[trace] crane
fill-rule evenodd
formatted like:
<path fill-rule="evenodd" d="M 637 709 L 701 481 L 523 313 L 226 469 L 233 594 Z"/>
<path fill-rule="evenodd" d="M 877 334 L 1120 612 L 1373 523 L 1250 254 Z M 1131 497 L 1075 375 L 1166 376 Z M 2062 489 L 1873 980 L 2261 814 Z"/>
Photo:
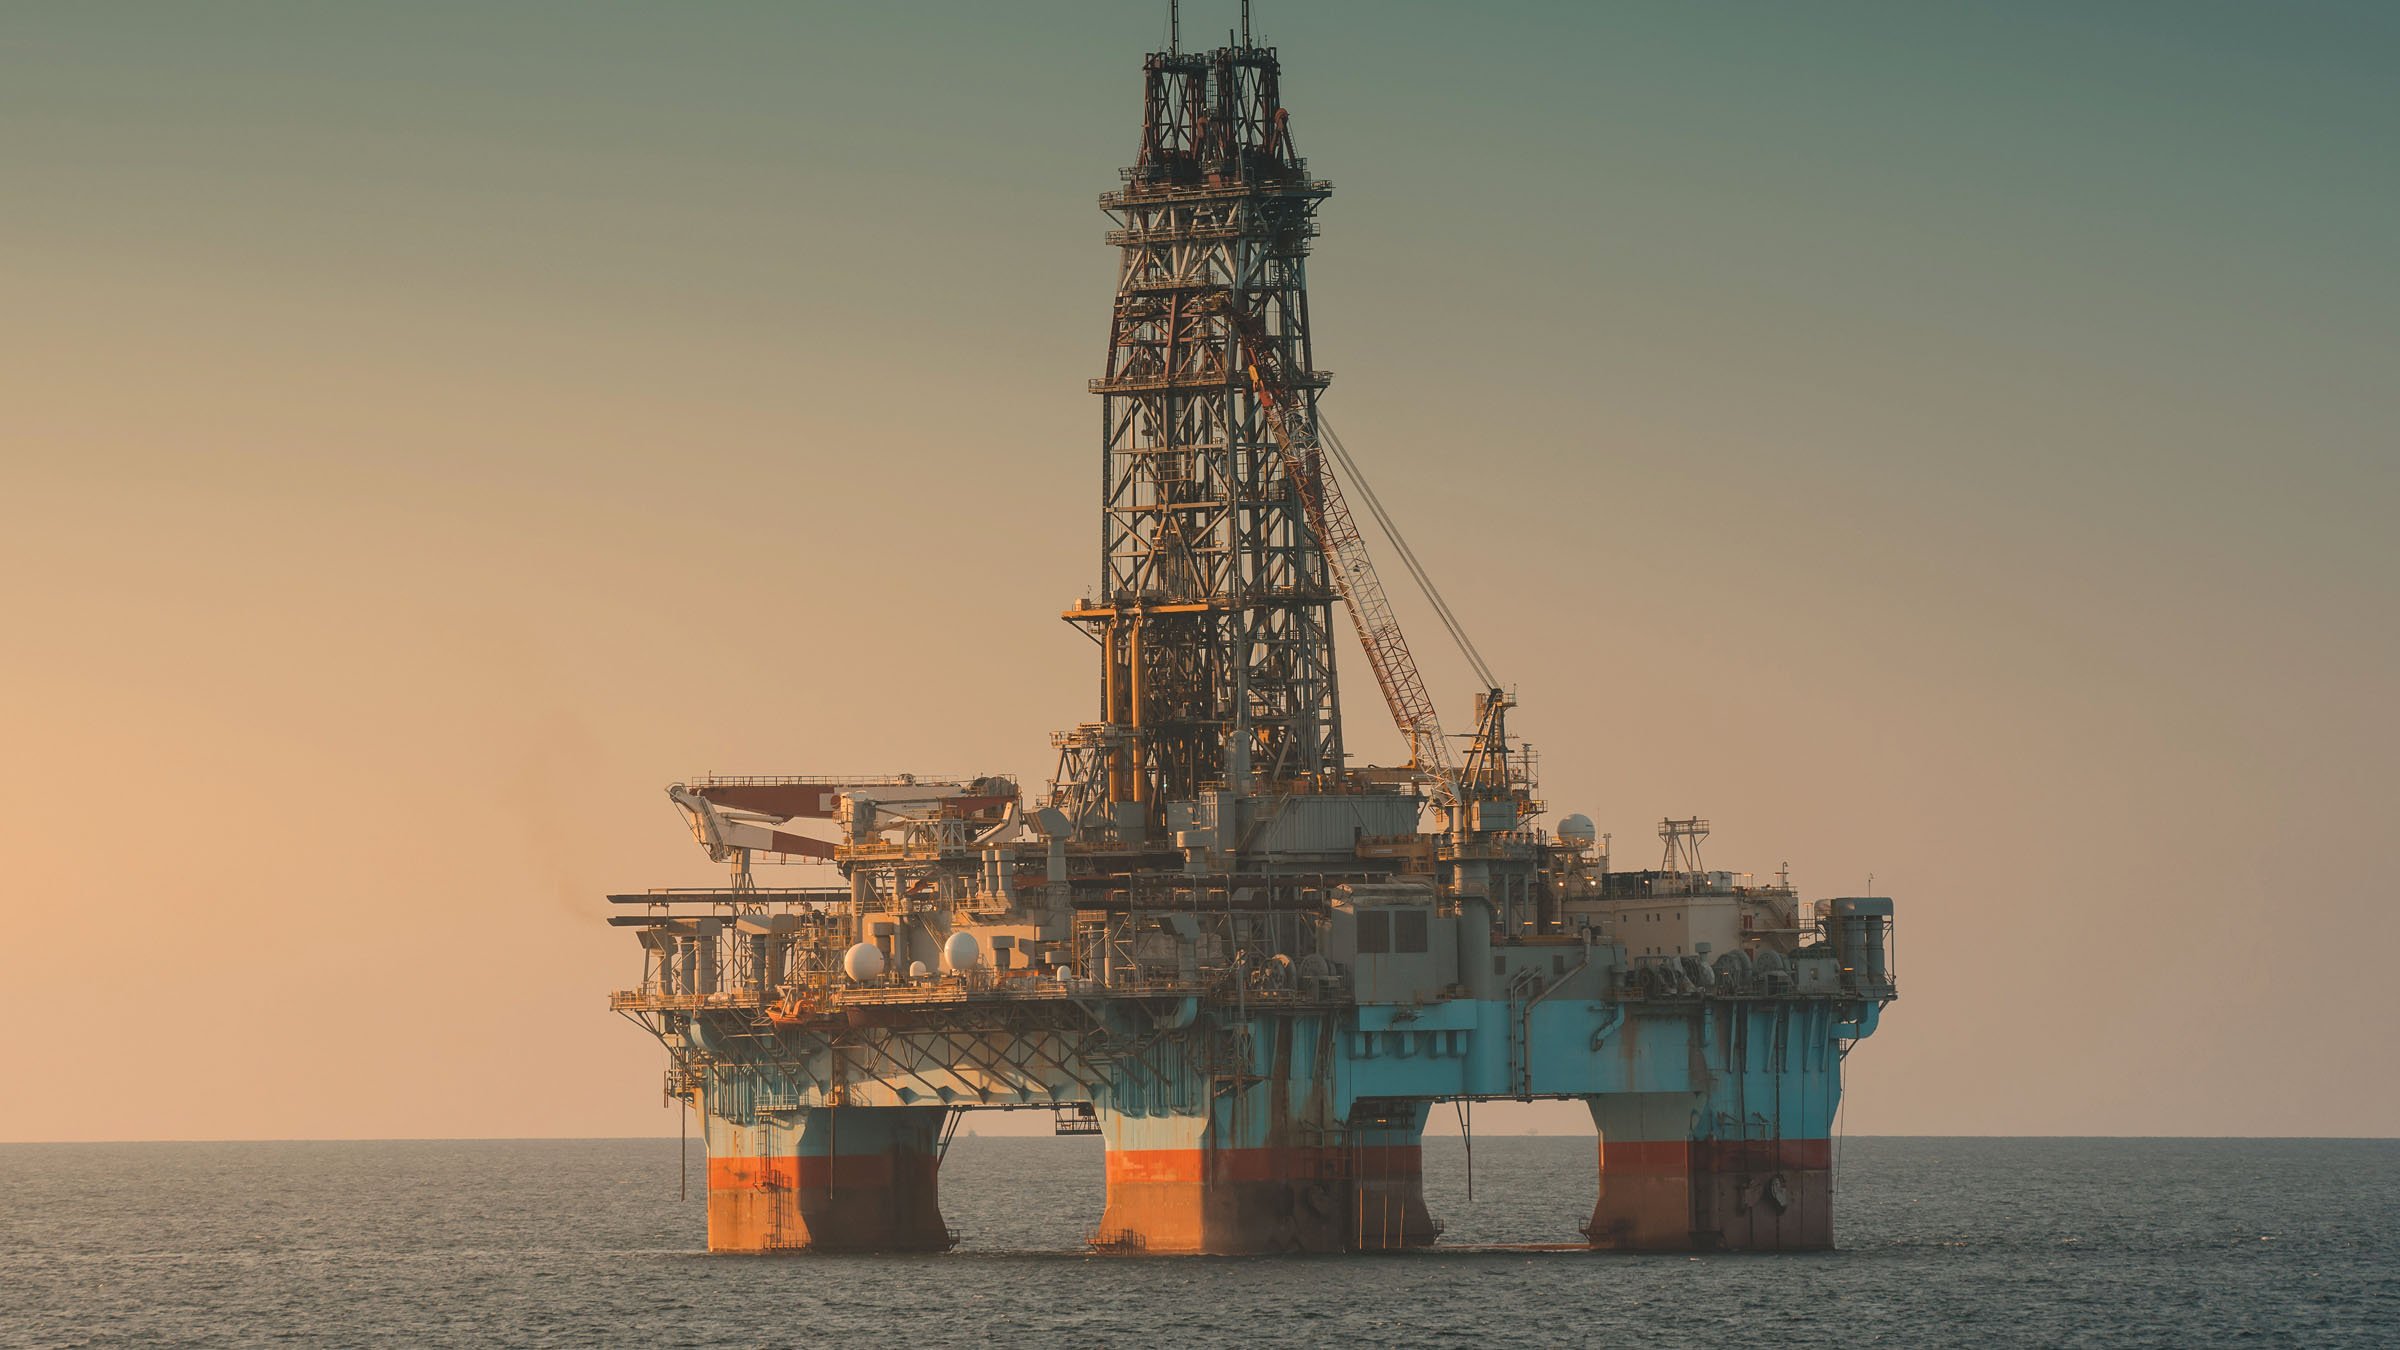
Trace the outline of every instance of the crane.
<path fill-rule="evenodd" d="M 1452 759 L 1429 692 L 1338 481 L 1319 456 L 1305 452 L 1299 441 L 1307 428 L 1295 425 L 1300 405 L 1292 396 L 1282 354 L 1258 315 L 1230 302 L 1223 309 L 1240 343 L 1246 373 L 1278 449 L 1286 474 L 1300 493 L 1307 519 L 1357 632 L 1395 725 L 1410 746 L 1410 767 L 1432 778 L 1441 797 L 1455 798 L 1459 771 Z M 1360 489 L 1361 497 L 1488 690 L 1494 687 L 1490 671 L 1336 438 L 1327 427 L 1324 441 Z"/>

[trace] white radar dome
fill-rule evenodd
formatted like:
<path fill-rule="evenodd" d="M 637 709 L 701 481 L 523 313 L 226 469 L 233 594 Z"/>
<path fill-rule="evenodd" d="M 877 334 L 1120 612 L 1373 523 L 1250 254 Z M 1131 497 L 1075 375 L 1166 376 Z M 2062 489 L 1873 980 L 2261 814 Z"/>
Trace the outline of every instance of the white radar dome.
<path fill-rule="evenodd" d="M 1563 843 L 1578 845 L 1589 845 L 1596 842 L 1598 837 L 1595 824 L 1590 817 L 1579 813 L 1566 816 L 1558 824 L 1556 831 L 1558 839 Z"/>
<path fill-rule="evenodd" d="M 926 962 L 919 960 L 911 962 L 908 971 L 908 976 L 913 980 L 921 980 L 929 977 L 932 971 Z"/>
<path fill-rule="evenodd" d="M 943 957 L 946 968 L 954 972 L 971 969 L 980 963 L 981 955 L 980 944 L 971 932 L 959 931 L 951 934 L 943 946 Z"/>
<path fill-rule="evenodd" d="M 862 983 L 879 977 L 884 973 L 885 963 L 882 952 L 873 943 L 861 942 L 848 949 L 843 959 L 843 970 L 852 981 Z"/>

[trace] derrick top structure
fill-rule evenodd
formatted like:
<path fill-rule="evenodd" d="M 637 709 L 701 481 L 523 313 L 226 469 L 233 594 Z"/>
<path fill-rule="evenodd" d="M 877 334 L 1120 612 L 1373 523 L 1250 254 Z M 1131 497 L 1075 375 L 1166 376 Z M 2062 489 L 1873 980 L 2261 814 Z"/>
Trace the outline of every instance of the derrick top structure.
<path fill-rule="evenodd" d="M 1332 613 L 1339 594 L 1245 358 L 1242 324 L 1249 323 L 1278 357 L 1291 403 L 1286 421 L 1313 448 L 1316 398 L 1329 378 L 1315 366 L 1304 271 L 1318 206 L 1331 192 L 1298 155 L 1274 49 L 1234 45 L 1207 52 L 1154 52 L 1145 59 L 1141 139 L 1119 189 L 1101 197 L 1120 256 L 1104 373 L 1089 386 L 1102 402 L 1100 576 L 1096 591 L 1065 615 L 1092 635 L 1101 656 L 1098 718 L 1074 735 L 1061 802 L 1079 822 L 1136 843 L 1164 829 L 1168 804 L 1208 792 L 1338 788 L 1345 769 Z"/>

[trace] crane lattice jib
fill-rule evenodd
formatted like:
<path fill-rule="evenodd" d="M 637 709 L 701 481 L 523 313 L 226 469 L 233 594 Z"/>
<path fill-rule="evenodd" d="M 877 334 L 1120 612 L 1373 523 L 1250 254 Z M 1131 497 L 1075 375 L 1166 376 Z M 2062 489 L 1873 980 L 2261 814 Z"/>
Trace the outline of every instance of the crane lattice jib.
<path fill-rule="evenodd" d="M 1364 538 L 1346 504 L 1337 479 L 1316 447 L 1301 448 L 1306 425 L 1295 425 L 1298 406 L 1284 377 L 1279 353 L 1256 316 L 1228 306 L 1227 313 L 1242 344 L 1248 376 L 1261 403 L 1288 477 L 1300 492 L 1307 519 L 1343 599 L 1397 728 L 1410 745 L 1411 765 L 1447 784 L 1454 773 L 1433 703 L 1394 610 L 1376 572 Z"/>

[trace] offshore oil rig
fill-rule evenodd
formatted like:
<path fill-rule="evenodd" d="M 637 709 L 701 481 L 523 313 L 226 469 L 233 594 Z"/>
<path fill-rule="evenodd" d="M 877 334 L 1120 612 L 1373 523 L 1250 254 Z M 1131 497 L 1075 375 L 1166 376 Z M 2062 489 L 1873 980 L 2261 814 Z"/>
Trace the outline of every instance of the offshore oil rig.
<path fill-rule="evenodd" d="M 1145 58 L 1139 153 L 1102 201 L 1120 259 L 1102 400 L 1101 578 L 1065 615 L 1098 653 L 1097 717 L 1053 736 L 1058 767 L 1038 798 L 1007 776 L 709 777 L 668 789 L 728 885 L 610 896 L 643 948 L 642 980 L 610 1001 L 667 1047 L 667 1096 L 703 1122 L 711 1250 L 940 1250 L 957 1241 L 938 1208 L 938 1167 L 963 1111 L 1032 1108 L 1104 1141 L 1107 1190 L 1095 1248 L 1148 1254 L 1387 1250 L 1432 1244 L 1441 1229 L 1423 1200 L 1420 1136 L 1434 1103 L 1574 1097 L 1588 1104 L 1599 1133 L 1599 1198 L 1585 1236 L 1603 1250 L 1820 1249 L 1833 1244 L 1830 1139 L 1844 1057 L 1894 997 L 1888 898 L 1801 899 L 1789 884 L 1703 866 L 1704 819 L 1665 820 L 1659 867 L 1612 870 L 1607 840 L 1580 814 L 1544 830 L 1533 755 L 1507 728 L 1513 706 L 1321 416 L 1304 265 L 1329 188 L 1296 152 L 1275 49 L 1254 45 L 1243 33 L 1216 51 L 1165 50 Z M 1479 677 L 1471 734 L 1446 737 L 1343 489 L 1346 479 Z M 1336 679 L 1337 608 L 1345 612 L 1411 758 L 1403 767 L 1364 767 L 1345 754 Z M 757 883 L 754 863 L 830 863 L 844 885 L 778 888 Z"/>

